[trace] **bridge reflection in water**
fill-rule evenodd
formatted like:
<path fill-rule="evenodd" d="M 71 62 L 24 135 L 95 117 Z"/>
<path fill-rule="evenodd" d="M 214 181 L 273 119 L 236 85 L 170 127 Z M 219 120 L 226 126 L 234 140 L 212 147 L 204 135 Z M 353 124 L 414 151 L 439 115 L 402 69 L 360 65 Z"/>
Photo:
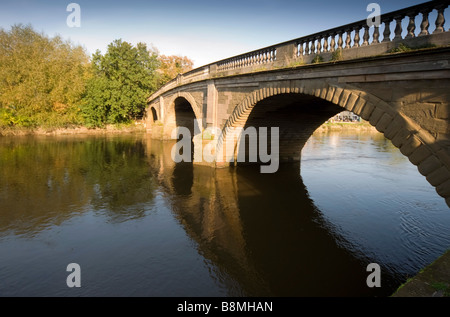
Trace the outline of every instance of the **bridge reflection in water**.
<path fill-rule="evenodd" d="M 276 173 L 261 174 L 257 166 L 241 166 L 219 169 L 187 163 L 175 163 L 170 156 L 175 141 L 154 140 L 148 135 L 111 137 L 90 137 L 80 136 L 0 139 L 0 288 L 0 295 L 5 296 L 239 296 L 379 296 L 390 295 L 405 279 L 436 258 L 450 242 L 450 216 L 444 203 L 433 191 L 401 154 L 381 136 L 378 140 L 369 135 L 347 138 L 341 133 L 336 140 L 323 135 L 307 146 L 313 154 L 305 153 L 301 174 L 299 163 L 283 163 Z M 338 168 L 341 162 L 356 166 L 356 175 L 362 174 L 358 167 L 364 166 L 363 177 L 349 181 L 357 187 L 335 178 L 343 173 L 326 173 Z M 82 287 L 75 290 L 65 286 L 67 264 L 80 263 L 82 270 Z M 372 262 L 380 263 L 382 270 L 382 287 L 378 289 L 366 287 L 367 265 Z M 397 192 L 395 186 L 401 187 L 400 200 L 396 201 L 387 191 Z M 356 207 L 344 201 L 353 194 L 358 195 Z M 368 165 L 380 166 L 379 170 L 366 171 Z M 402 183 L 395 181 L 398 175 L 407 180 Z M 341 142 L 340 156 L 334 141 Z M 300 175 L 307 181 L 308 193 Z M 335 198 L 345 192 L 345 199 Z M 386 156 L 394 161 L 386 164 Z M 324 172 L 327 178 L 318 180 Z"/>
<path fill-rule="evenodd" d="M 350 247 L 332 228 L 310 198 L 300 175 L 300 162 L 282 164 L 276 174 L 260 174 L 258 166 L 245 166 L 245 168 L 213 169 L 203 166 L 186 163 L 173 163 L 169 153 L 173 143 L 148 139 L 147 152 L 151 158 L 151 165 L 161 183 L 169 195 L 172 208 L 179 222 L 191 238 L 198 244 L 199 252 L 214 263 L 215 275 L 226 285 L 233 295 L 268 296 L 344 296 L 389 295 L 399 284 L 389 273 L 383 275 L 384 288 L 380 290 L 368 288 L 366 282 L 367 275 L 366 267 L 371 260 Z"/>

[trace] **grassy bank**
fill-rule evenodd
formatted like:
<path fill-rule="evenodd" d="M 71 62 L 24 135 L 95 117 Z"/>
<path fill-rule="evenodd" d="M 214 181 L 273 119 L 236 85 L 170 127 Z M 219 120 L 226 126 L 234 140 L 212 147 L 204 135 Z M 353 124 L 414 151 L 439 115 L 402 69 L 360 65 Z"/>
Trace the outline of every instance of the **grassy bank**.
<path fill-rule="evenodd" d="M 103 128 L 89 128 L 82 126 L 76 126 L 65 128 L 51 128 L 49 127 L 45 128 L 41 127 L 37 128 L 9 127 L 0 127 L 0 136 L 15 136 L 38 135 L 62 135 L 85 134 L 102 134 L 125 133 L 129 133 L 144 132 L 146 131 L 145 127 L 141 124 L 135 123 L 129 124 L 123 124 L 109 125 Z"/>
<path fill-rule="evenodd" d="M 103 128 L 89 128 L 82 126 L 76 126 L 64 128 L 50 127 L 27 128 L 21 127 L 5 127 L 0 126 L 0 136 L 13 136 L 36 135 L 59 135 L 82 134 L 94 134 L 117 133 L 124 133 L 145 132 L 146 130 L 143 124 L 136 122 L 128 124 L 123 124 L 109 125 Z M 320 133 L 320 132 L 337 131 L 370 131 L 377 132 L 377 130 L 366 121 L 361 122 L 327 122 L 320 126 L 315 132 Z"/>

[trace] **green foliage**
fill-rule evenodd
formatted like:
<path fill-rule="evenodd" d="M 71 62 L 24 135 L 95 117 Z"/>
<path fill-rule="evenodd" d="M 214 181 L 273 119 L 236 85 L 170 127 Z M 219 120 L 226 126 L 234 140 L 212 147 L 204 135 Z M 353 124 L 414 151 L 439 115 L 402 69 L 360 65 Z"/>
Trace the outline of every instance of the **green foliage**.
<path fill-rule="evenodd" d="M 73 45 L 69 42 L 63 40 L 59 37 L 50 38 L 33 30 L 32 26 L 14 25 L 9 32 L 0 28 L 0 126 L 32 127 L 37 126 L 56 126 L 60 127 L 80 123 L 82 118 L 78 110 L 85 87 L 85 81 L 89 74 L 89 59 L 82 47 Z"/>
<path fill-rule="evenodd" d="M 398 46 L 388 51 L 390 52 L 387 53 L 397 53 L 408 52 L 417 50 L 424 49 L 436 48 L 437 46 L 434 44 L 428 44 L 420 46 L 415 47 L 413 48 L 406 45 L 402 43 L 401 42 Z"/>
<path fill-rule="evenodd" d="M 342 49 L 339 49 L 335 50 L 332 54 L 331 61 L 335 62 L 338 61 L 342 60 L 343 58 L 342 53 Z"/>
<path fill-rule="evenodd" d="M 316 64 L 324 62 L 324 60 L 322 56 L 320 55 L 316 55 L 312 61 L 313 64 Z"/>
<path fill-rule="evenodd" d="M 92 68 L 93 76 L 87 83 L 87 88 L 82 109 L 88 126 L 103 126 L 106 124 L 112 124 L 128 122 L 134 118 L 142 114 L 146 106 L 146 98 L 157 89 L 157 81 L 158 77 L 156 71 L 159 67 L 159 63 L 156 50 L 148 50 L 146 45 L 140 42 L 135 47 L 128 43 L 119 39 L 110 44 L 105 55 L 103 55 L 98 51 L 92 56 Z"/>
<path fill-rule="evenodd" d="M 432 284 L 432 286 L 433 288 L 438 291 L 442 291 L 444 296 L 449 297 L 450 297 L 450 285 L 446 283 L 440 282 L 436 282 Z"/>
<path fill-rule="evenodd" d="M 389 51 L 390 53 L 407 52 L 412 50 L 411 48 L 407 46 L 402 43 L 400 43 L 397 47 L 392 49 Z"/>

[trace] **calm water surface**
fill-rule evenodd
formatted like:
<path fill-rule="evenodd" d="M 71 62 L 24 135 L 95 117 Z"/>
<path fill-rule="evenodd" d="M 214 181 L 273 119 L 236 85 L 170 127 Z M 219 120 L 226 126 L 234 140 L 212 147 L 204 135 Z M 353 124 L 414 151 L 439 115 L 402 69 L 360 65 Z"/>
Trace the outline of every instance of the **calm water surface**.
<path fill-rule="evenodd" d="M 450 209 L 412 164 L 380 134 L 361 132 L 348 134 L 326 133 L 314 135 L 303 149 L 301 164 L 284 164 L 276 174 L 260 174 L 259 169 L 251 166 L 216 170 L 205 167 L 173 163 L 169 154 L 174 143 L 151 140 L 146 135 L 37 137 L 0 138 L 0 296 L 388 296 L 402 283 L 450 247 Z M 381 288 L 368 288 L 366 266 L 373 261 L 381 265 Z M 68 288 L 66 283 L 68 263 L 78 263 L 81 268 L 81 288 Z"/>

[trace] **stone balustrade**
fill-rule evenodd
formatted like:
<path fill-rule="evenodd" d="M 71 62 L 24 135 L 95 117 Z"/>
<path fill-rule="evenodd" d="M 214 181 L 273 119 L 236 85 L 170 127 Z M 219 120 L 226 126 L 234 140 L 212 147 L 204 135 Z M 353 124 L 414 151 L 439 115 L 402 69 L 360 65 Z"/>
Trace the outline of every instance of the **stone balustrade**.
<path fill-rule="evenodd" d="M 254 51 L 228 59 L 223 61 L 217 62 L 217 70 L 219 71 L 228 70 L 245 67 L 259 65 L 274 62 L 276 59 L 276 53 L 277 51 L 275 46 L 267 48 L 261 49 Z"/>
<path fill-rule="evenodd" d="M 381 15 L 380 18 L 380 25 L 371 27 L 367 24 L 367 20 L 363 20 L 335 28 L 300 38 L 295 40 L 296 46 L 297 56 L 302 56 L 327 52 L 333 52 L 339 49 L 343 49 L 356 48 L 386 42 L 402 40 L 430 34 L 429 27 L 429 15 L 433 10 L 437 10 L 437 15 L 433 34 L 445 32 L 444 27 L 445 20 L 444 11 L 449 6 L 449 1 L 433 1 Z M 421 31 L 415 34 L 416 26 L 415 18 L 420 14 L 422 17 L 422 21 L 419 26 Z M 405 37 L 402 36 L 403 29 L 402 25 L 403 19 L 408 19 L 407 32 Z M 380 39 L 380 29 L 383 25 L 383 39 Z M 393 21 L 395 25 L 393 32 L 390 28 Z"/>
<path fill-rule="evenodd" d="M 449 45 L 449 30 L 444 30 L 445 18 L 445 9 L 449 6 L 450 0 L 436 0 L 380 15 L 380 25 L 369 27 L 367 20 L 363 20 L 274 45 L 239 55 L 200 67 L 183 74 L 169 82 L 149 98 L 150 100 L 177 86 L 212 78 L 295 66 L 313 63 L 316 57 L 320 56 L 319 61 L 325 62 L 374 56 L 387 53 L 397 46 L 402 43 L 412 48 L 418 48 L 426 46 L 444 46 Z M 434 27 L 430 27 L 430 15 L 435 16 Z M 416 24 L 416 17 L 421 18 L 421 22 Z"/>

